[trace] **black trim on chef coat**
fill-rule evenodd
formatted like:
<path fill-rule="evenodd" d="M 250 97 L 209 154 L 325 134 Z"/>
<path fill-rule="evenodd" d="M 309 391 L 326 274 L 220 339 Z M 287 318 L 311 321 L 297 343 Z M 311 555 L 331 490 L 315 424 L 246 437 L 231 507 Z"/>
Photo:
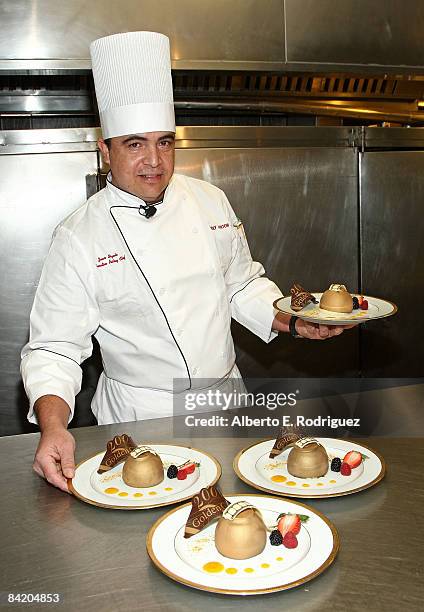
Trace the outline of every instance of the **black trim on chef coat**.
<path fill-rule="evenodd" d="M 187 361 L 176 339 L 169 322 L 164 310 L 146 276 L 130 248 L 126 239 L 117 221 L 112 212 L 112 208 L 127 208 L 137 210 L 140 208 L 135 206 L 116 205 L 110 207 L 109 211 L 114 222 L 134 262 L 141 273 L 151 292 L 158 306 L 162 313 L 173 340 L 184 362 L 189 380 L 189 387 L 185 390 L 190 390 L 192 387 L 192 381 Z"/>

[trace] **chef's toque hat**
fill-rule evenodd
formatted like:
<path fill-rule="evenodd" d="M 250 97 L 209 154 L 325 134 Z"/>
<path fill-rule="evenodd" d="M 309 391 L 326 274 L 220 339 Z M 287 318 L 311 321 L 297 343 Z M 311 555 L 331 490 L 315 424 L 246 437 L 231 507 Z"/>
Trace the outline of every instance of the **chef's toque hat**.
<path fill-rule="evenodd" d="M 95 87 L 103 135 L 104 139 L 124 135 L 156 131 L 168 131 L 175 132 L 175 117 L 174 112 L 169 39 L 165 35 L 154 32 L 128 32 L 107 36 L 91 42 L 90 49 Z"/>

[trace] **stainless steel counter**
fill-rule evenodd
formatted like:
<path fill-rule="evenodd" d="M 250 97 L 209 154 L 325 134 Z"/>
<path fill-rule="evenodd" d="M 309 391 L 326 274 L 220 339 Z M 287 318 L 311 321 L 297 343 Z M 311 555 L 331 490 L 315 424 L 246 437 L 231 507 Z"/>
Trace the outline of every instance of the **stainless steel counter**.
<path fill-rule="evenodd" d="M 142 609 L 146 612 L 192 610 L 200 611 L 238 609 L 244 611 L 294 609 L 298 612 L 331 610 L 336 612 L 391 611 L 400 607 L 403 612 L 421 610 L 424 597 L 423 566 L 424 496 L 423 492 L 424 446 L 421 438 L 367 438 L 364 442 L 385 456 L 388 468 L 386 478 L 376 487 L 355 495 L 339 498 L 310 501 L 310 505 L 325 513 L 336 524 L 341 540 L 341 550 L 334 564 L 318 578 L 296 589 L 264 596 L 240 597 L 216 595 L 193 590 L 172 581 L 160 573 L 150 562 L 145 549 L 145 537 L 150 526 L 167 509 L 127 512 L 102 509 L 88 505 L 49 486 L 31 471 L 32 458 L 38 441 L 38 433 L 0 438 L 1 491 L 3 497 L 0 511 L 2 530 L 0 592 L 62 593 L 63 602 L 58 609 L 62 611 L 125 611 Z M 77 461 L 101 450 L 113 435 L 127 431 L 137 440 L 156 442 L 173 440 L 172 423 L 169 418 L 121 425 L 83 428 L 73 431 L 77 442 Z M 224 494 L 253 491 L 238 479 L 232 471 L 232 459 L 237 452 L 255 439 L 198 439 L 175 439 L 175 443 L 186 443 L 214 454 L 222 464 L 223 470 L 220 486 Z M 7 609 L 55 609 L 54 605 L 36 606 L 12 606 Z"/>

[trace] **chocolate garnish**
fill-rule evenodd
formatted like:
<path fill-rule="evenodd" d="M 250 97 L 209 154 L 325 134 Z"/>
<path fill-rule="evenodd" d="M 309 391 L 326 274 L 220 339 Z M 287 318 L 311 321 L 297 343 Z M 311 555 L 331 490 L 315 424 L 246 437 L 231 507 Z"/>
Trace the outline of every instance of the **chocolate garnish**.
<path fill-rule="evenodd" d="M 107 443 L 107 449 L 105 454 L 97 471 L 100 474 L 110 470 L 117 465 L 126 459 L 128 456 L 137 446 L 129 435 L 125 434 L 121 434 L 116 436 Z"/>
<path fill-rule="evenodd" d="M 270 453 L 269 458 L 274 458 L 282 453 L 283 450 L 292 445 L 303 437 L 296 433 L 291 432 L 287 432 L 287 430 L 281 427 L 276 440 L 272 449 Z"/>
<path fill-rule="evenodd" d="M 291 309 L 297 312 L 301 310 L 308 304 L 311 302 L 317 304 L 318 300 L 309 292 L 303 288 L 300 284 L 294 284 L 290 290 L 291 296 Z"/>
<path fill-rule="evenodd" d="M 225 509 L 230 503 L 215 486 L 211 486 L 203 488 L 192 499 L 192 508 L 186 523 L 184 538 L 189 538 L 203 530 L 210 522 L 220 517 Z"/>

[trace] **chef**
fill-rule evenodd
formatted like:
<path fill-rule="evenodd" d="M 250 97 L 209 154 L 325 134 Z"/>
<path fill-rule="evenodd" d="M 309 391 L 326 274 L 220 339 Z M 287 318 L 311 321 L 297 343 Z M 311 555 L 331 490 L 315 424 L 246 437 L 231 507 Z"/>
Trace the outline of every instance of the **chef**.
<path fill-rule="evenodd" d="M 272 302 L 282 294 L 276 285 L 264 276 L 264 267 L 252 260 L 242 226 L 222 191 L 206 182 L 174 174 L 175 124 L 168 37 L 155 32 L 132 32 L 109 36 L 92 42 L 90 52 L 103 136 L 98 145 L 111 170 L 106 187 L 57 226 L 32 307 L 29 343 L 23 348 L 21 370 L 30 405 L 28 420 L 39 424 L 42 433 L 34 462 L 34 471 L 67 492 L 66 478 L 74 477 L 74 439 L 66 428 L 73 415 L 75 396 L 81 388 L 81 363 L 91 355 L 93 334 L 100 344 L 103 369 L 91 407 L 99 424 L 172 416 L 174 394 L 203 387 L 207 378 L 218 388 L 228 380 L 241 381 L 230 331 L 231 317 L 268 343 L 281 331 L 313 339 L 324 339 L 342 333 L 343 327 L 317 326 L 275 313 Z"/>

